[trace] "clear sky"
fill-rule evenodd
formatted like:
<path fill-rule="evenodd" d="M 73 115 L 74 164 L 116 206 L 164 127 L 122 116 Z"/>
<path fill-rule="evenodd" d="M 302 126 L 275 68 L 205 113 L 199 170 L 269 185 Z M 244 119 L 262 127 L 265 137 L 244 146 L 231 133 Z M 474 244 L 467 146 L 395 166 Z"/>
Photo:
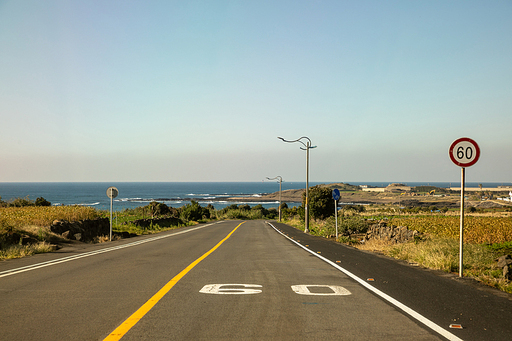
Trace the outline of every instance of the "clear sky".
<path fill-rule="evenodd" d="M 278 135 L 291 140 L 307 135 L 318 148 L 310 150 L 310 182 L 386 181 L 393 182 L 432 181 L 460 181 L 460 169 L 449 160 L 448 148 L 458 137 L 470 137 L 478 142 L 482 152 L 479 162 L 467 170 L 467 182 L 512 182 L 512 1 L 297 1 L 125 1 L 0 0 L 0 181 L 256 181 L 279 175 L 288 181 L 305 181 L 306 155 L 298 143 L 288 144 L 277 139 Z"/>

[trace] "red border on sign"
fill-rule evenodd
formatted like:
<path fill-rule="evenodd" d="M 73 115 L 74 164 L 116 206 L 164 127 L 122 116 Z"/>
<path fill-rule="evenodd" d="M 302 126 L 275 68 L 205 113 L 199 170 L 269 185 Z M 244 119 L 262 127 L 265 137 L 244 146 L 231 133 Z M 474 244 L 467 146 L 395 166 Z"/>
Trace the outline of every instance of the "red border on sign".
<path fill-rule="evenodd" d="M 449 151 L 449 155 L 452 162 L 461 167 L 469 167 L 475 164 L 478 160 L 480 156 L 480 149 L 477 143 L 473 140 L 469 138 L 464 137 L 456 140 L 451 144 Z M 456 160 L 453 155 L 453 150 L 455 147 L 459 142 L 468 142 L 474 145 L 476 153 L 475 157 L 471 162 L 467 163 L 462 163 Z"/>

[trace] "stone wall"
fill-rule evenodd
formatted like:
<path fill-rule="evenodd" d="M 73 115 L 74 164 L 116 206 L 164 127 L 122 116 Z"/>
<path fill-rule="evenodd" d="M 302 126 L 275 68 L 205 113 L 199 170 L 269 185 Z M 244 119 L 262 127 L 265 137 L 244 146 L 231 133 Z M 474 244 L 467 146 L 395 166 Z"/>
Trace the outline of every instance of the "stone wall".
<path fill-rule="evenodd" d="M 86 220 L 71 222 L 60 220 L 55 220 L 50 227 L 51 231 L 60 235 L 67 239 L 88 242 L 93 241 L 95 237 L 109 235 L 110 233 L 110 222 L 108 218 L 99 218 L 92 220 Z"/>
<path fill-rule="evenodd" d="M 371 225 L 368 230 L 363 240 L 367 241 L 371 239 L 384 240 L 391 241 L 397 243 L 402 243 L 412 241 L 416 238 L 420 237 L 421 235 L 418 231 L 414 230 L 410 230 L 404 226 L 397 226 L 389 225 L 385 222 L 382 221 L 377 224 Z"/>

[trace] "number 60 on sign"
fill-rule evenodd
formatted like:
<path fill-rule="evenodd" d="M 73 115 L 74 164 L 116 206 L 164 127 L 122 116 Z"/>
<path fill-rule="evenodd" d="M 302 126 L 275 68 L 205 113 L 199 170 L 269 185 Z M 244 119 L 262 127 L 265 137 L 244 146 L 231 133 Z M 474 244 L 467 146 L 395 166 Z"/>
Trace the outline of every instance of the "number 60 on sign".
<path fill-rule="evenodd" d="M 478 160 L 480 156 L 480 149 L 477 143 L 473 140 L 469 138 L 459 138 L 452 143 L 449 150 L 449 155 L 451 159 L 457 166 L 464 167 L 468 167 L 474 165 Z"/>

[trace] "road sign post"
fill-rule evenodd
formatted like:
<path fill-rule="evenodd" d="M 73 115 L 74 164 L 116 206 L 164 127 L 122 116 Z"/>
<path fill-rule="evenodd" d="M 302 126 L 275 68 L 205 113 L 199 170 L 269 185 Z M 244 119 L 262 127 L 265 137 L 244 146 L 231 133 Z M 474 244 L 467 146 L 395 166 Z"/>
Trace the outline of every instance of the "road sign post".
<path fill-rule="evenodd" d="M 456 140 L 451 144 L 449 151 L 449 155 L 452 162 L 461 168 L 461 200 L 460 211 L 459 256 L 459 277 L 463 277 L 463 239 L 464 217 L 464 198 L 465 176 L 465 168 L 474 165 L 478 160 L 480 156 L 480 149 L 478 145 L 473 139 L 463 137 Z"/>
<path fill-rule="evenodd" d="M 113 211 L 113 199 L 118 196 L 119 192 L 117 188 L 115 187 L 109 187 L 107 190 L 107 195 L 110 199 L 110 234 L 109 241 L 113 240 L 112 239 L 112 231 Z"/>
<path fill-rule="evenodd" d="M 338 238 L 338 228 L 337 207 L 338 207 L 337 202 L 340 198 L 340 193 L 338 189 L 334 189 L 332 193 L 333 199 L 334 199 L 335 211 L 335 221 L 336 231 L 335 239 L 337 242 Z"/>

